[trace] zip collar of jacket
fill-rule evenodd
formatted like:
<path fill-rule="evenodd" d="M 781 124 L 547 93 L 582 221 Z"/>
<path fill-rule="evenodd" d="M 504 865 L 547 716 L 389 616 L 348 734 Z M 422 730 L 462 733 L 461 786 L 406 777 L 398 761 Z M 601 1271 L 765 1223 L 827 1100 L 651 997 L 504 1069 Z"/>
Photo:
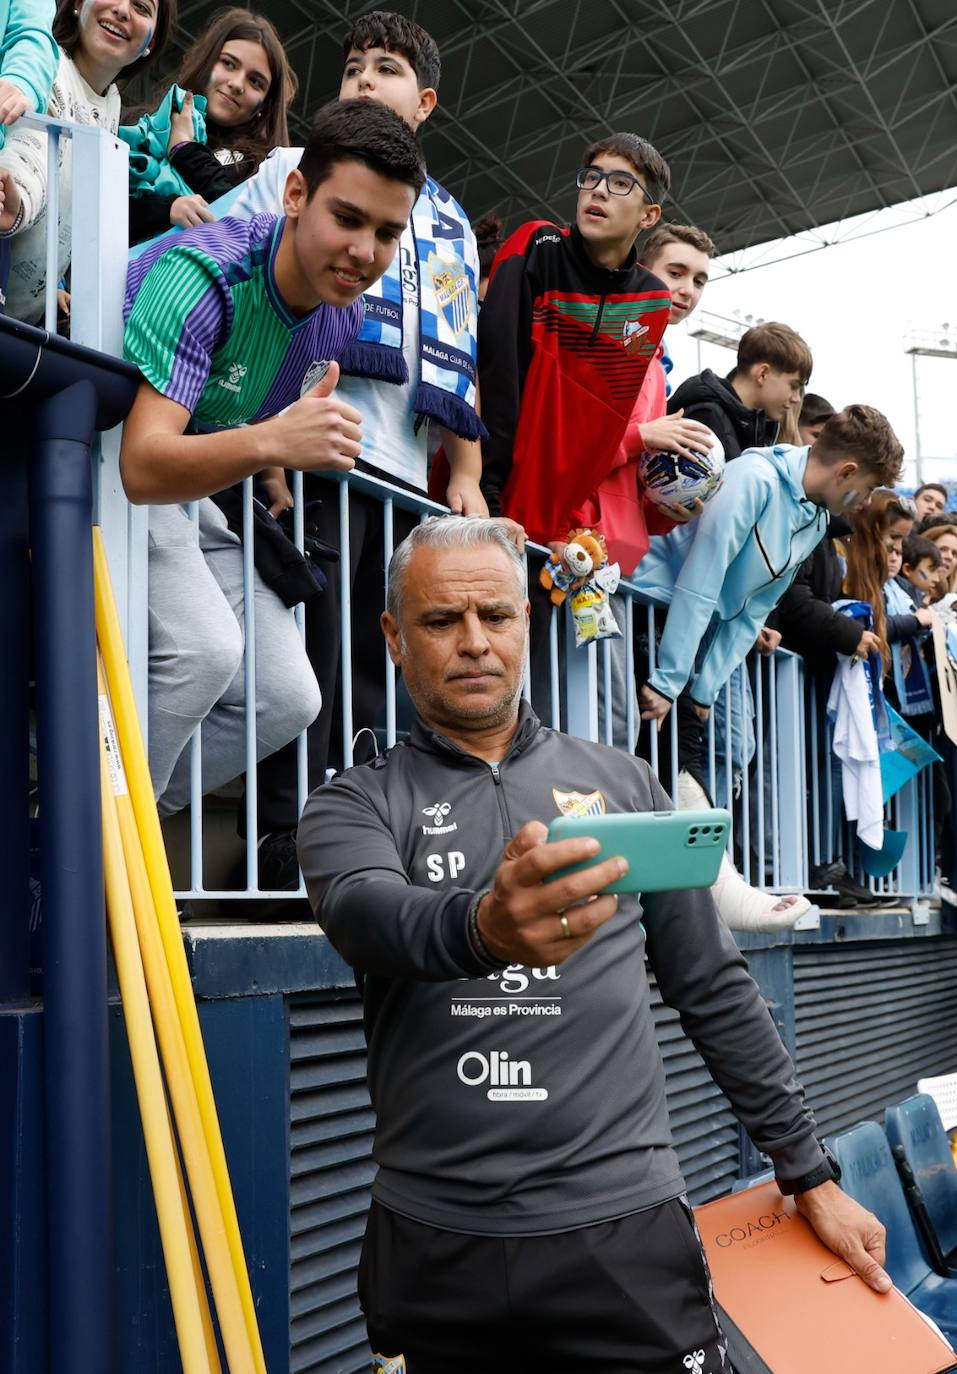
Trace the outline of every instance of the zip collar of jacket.
<path fill-rule="evenodd" d="M 734 369 L 723 378 L 715 376 L 715 381 L 720 385 L 725 402 L 730 408 L 736 410 L 741 420 L 756 423 L 773 423 L 761 407 L 749 407 L 738 394 L 733 385 Z"/>
<path fill-rule="evenodd" d="M 455 756 L 464 763 L 473 763 L 488 768 L 488 762 L 468 752 L 428 725 L 417 715 L 410 734 L 410 746 L 427 752 Z M 524 697 L 520 703 L 516 729 L 500 763 L 512 760 L 524 752 L 541 731 L 541 723 Z"/>
<path fill-rule="evenodd" d="M 760 407 L 748 407 L 735 390 L 732 382 L 733 372 L 723 378 L 707 367 L 698 375 L 687 379 L 677 390 L 676 398 L 684 406 L 710 402 L 718 404 L 741 431 L 749 430 L 755 435 L 756 447 L 770 446 L 758 441 L 758 429 L 765 427 L 776 432 L 777 426 Z"/>
<path fill-rule="evenodd" d="M 638 263 L 636 247 L 633 245 L 623 264 L 618 269 L 610 269 L 596 263 L 588 252 L 581 234 L 576 225 L 572 225 L 568 232 L 566 241 L 570 251 L 580 269 L 593 276 L 598 290 L 603 294 L 611 293 L 623 287 L 628 277 Z"/>

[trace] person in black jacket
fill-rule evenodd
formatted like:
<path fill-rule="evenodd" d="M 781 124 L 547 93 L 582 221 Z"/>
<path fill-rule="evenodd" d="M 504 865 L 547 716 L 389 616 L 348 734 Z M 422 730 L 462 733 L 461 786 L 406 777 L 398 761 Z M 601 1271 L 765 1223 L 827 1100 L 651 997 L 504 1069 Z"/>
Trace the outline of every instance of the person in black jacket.
<path fill-rule="evenodd" d="M 788 326 L 780 323 L 767 323 L 750 328 L 740 339 L 736 366 L 725 379 L 708 369 L 686 380 L 669 399 L 668 413 L 678 413 L 707 425 L 721 441 L 727 460 L 735 458 L 747 447 L 770 447 L 776 440 L 779 425 L 789 410 L 796 414 L 813 366 L 812 354 L 802 338 Z"/>
<path fill-rule="evenodd" d="M 207 206 L 253 174 L 274 146 L 289 146 L 287 111 L 296 93 L 298 82 L 275 28 L 267 18 L 238 7 L 222 11 L 184 56 L 174 82 L 191 94 L 171 122 L 168 152 L 171 165 L 194 193 L 177 196 L 145 192 L 130 198 L 130 243 L 136 244 L 175 227 L 188 228 L 214 219 Z M 206 144 L 195 142 L 193 124 L 193 93 L 206 98 Z M 124 123 L 133 123 L 142 110 L 125 115 Z"/>
<path fill-rule="evenodd" d="M 746 1128 L 771 1156 L 780 1185 L 815 1230 L 873 1289 L 886 1292 L 883 1227 L 837 1187 L 790 1063 L 746 964 L 704 889 L 610 896 L 603 889 L 628 867 L 622 858 L 556 877 L 597 849 L 586 837 L 549 844 L 546 823 L 557 815 L 661 811 L 671 804 L 646 763 L 618 750 L 545 728 L 523 699 L 529 613 L 524 565 L 502 521 L 450 516 L 419 524 L 393 554 L 382 624 L 392 659 L 402 670 L 418 715 L 409 739 L 313 791 L 299 827 L 299 851 L 311 901 L 326 936 L 362 981 L 377 1170 L 358 1283 L 376 1367 L 414 1372 L 526 1374 L 531 1370 L 635 1371 L 728 1370 L 728 1361 L 670 1133 L 644 960 Z"/>

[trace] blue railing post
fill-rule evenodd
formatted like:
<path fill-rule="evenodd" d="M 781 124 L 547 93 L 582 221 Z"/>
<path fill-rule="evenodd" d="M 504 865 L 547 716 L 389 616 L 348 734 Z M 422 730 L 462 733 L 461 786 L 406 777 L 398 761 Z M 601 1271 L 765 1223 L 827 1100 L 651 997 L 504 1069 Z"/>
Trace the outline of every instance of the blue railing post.
<path fill-rule="evenodd" d="M 567 733 L 591 740 L 598 740 L 598 670 L 596 648 L 594 643 L 582 648 L 575 647 L 574 630 L 570 611 L 565 604 L 559 612 L 565 623 L 565 704 L 567 716 Z M 612 704 L 610 698 L 606 704 L 606 710 L 611 711 Z"/>
<path fill-rule="evenodd" d="M 4 645 L 0 661 L 0 829 L 4 879 L 0 885 L 0 1005 L 23 1001 L 29 993 L 29 912 L 28 865 L 29 843 L 28 797 L 29 777 L 29 551 L 26 465 L 23 454 L 13 444 L 2 465 L 4 494 L 0 507 L 0 602 L 3 606 Z M 4 426 L 8 435 L 15 434 L 19 426 Z"/>
<path fill-rule="evenodd" d="M 804 693 L 799 671 L 799 660 L 791 655 L 778 655 L 775 696 L 770 704 L 777 715 L 777 743 L 780 753 L 777 770 L 779 827 L 780 885 L 801 891 L 807 884 L 805 798 L 803 776 L 802 715 L 804 707 Z"/>
<path fill-rule="evenodd" d="M 922 914 L 920 910 L 922 894 L 921 865 L 921 820 L 919 800 L 920 775 L 907 782 L 897 795 L 897 824 L 900 829 L 907 831 L 908 838 L 897 874 L 899 891 L 907 900 L 914 915 Z"/>
<path fill-rule="evenodd" d="M 91 532 L 92 486 L 90 446 L 97 414 L 97 391 L 91 381 L 79 381 L 41 402 L 34 412 L 34 442 L 30 469 L 41 835 L 41 886 L 43 907 L 49 1254 L 49 1360 L 55 1374 L 107 1374 L 114 1368 L 113 1255 L 107 1019 L 107 965 L 99 794 L 99 752 Z"/>

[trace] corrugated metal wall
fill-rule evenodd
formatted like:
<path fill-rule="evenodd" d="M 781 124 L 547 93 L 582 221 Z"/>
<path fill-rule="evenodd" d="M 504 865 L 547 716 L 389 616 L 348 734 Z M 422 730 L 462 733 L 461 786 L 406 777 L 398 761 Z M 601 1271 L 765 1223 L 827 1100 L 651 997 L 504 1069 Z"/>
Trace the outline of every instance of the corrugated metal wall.
<path fill-rule="evenodd" d="M 355 1294 L 355 1271 L 370 1193 L 373 1114 L 365 1083 L 365 1057 L 360 1003 L 354 993 L 294 997 L 290 1001 L 291 1374 L 351 1374 L 370 1366 L 361 1314 Z M 681 1033 L 677 1015 L 664 1007 L 652 984 L 655 1023 L 666 1067 L 668 1103 L 677 1147 L 693 1201 L 703 1200 L 729 1188 L 738 1174 L 738 1129 L 727 1103 L 710 1078 L 700 1057 Z"/>
<path fill-rule="evenodd" d="M 365 1057 L 360 1004 L 354 992 L 302 995 L 290 999 L 291 1374 L 348 1374 L 368 1368 L 368 1351 L 355 1290 L 355 1271 L 370 1193 L 373 1118 L 365 1083 Z M 793 951 L 798 1070 L 824 1134 L 843 1129 L 863 1118 L 880 1116 L 886 1103 L 909 1095 L 921 1074 L 939 1072 L 957 1062 L 957 938 L 798 946 Z M 739 1176 L 738 1124 L 695 1050 L 683 1036 L 676 1014 L 664 1008 L 652 982 L 654 1018 L 667 1072 L 667 1096 L 676 1145 L 693 1201 L 701 1201 L 727 1190 Z"/>
<path fill-rule="evenodd" d="M 361 1006 L 355 992 L 290 998 L 290 1263 L 291 1347 L 289 1374 L 346 1374 L 370 1368 L 370 1359 L 363 1321 L 355 1291 L 355 1274 L 370 1196 L 373 1116 L 365 1081 L 365 1052 Z"/>
<path fill-rule="evenodd" d="M 957 939 L 943 937 L 924 940 L 888 941 L 795 947 L 794 966 L 797 1070 L 824 1135 L 840 1131 L 864 1119 L 882 1120 L 884 1105 L 914 1093 L 918 1077 L 947 1071 L 957 1065 Z"/>
<path fill-rule="evenodd" d="M 675 1145 L 692 1202 L 702 1202 L 730 1189 L 739 1173 L 739 1142 L 738 1125 L 725 1098 L 713 1081 L 700 1056 L 681 1031 L 677 1013 L 663 1006 L 652 977 L 652 1004 L 658 1040 L 666 1071 L 667 1102 Z"/>

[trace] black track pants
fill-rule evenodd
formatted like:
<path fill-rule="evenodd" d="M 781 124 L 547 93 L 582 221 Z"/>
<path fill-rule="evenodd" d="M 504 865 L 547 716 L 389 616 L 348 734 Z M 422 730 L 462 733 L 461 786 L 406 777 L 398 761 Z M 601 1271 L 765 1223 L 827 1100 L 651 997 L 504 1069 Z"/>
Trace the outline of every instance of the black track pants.
<path fill-rule="evenodd" d="M 408 1374 L 679 1374 L 731 1374 L 725 1341 L 718 1327 L 706 1267 L 689 1207 L 677 1199 L 630 1216 L 555 1235 L 495 1238 L 449 1232 L 415 1222 L 373 1203 L 360 1262 L 359 1291 L 378 1368 Z"/>

